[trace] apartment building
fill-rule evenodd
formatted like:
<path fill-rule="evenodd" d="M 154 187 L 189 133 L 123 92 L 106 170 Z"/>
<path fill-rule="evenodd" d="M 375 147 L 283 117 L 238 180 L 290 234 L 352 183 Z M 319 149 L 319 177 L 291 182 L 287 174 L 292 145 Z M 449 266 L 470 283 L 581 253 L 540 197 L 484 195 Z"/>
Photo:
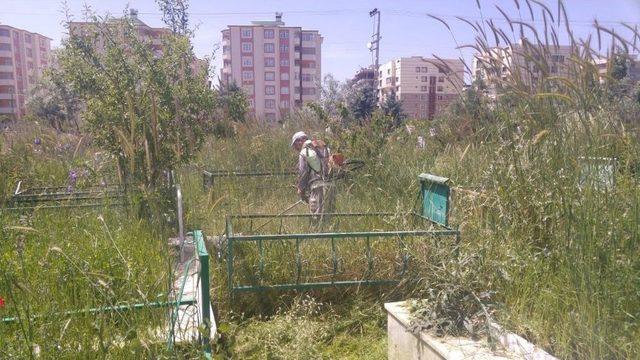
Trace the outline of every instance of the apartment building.
<path fill-rule="evenodd" d="M 477 81 L 481 80 L 487 88 L 487 94 L 494 99 L 497 95 L 500 80 L 505 80 L 514 75 L 519 76 L 525 85 L 534 86 L 542 80 L 544 73 L 532 59 L 540 58 L 539 52 L 532 49 L 526 43 L 526 39 L 521 39 L 518 43 L 505 47 L 495 47 L 484 53 L 474 55 L 472 62 L 472 80 Z M 549 66 L 548 72 L 549 76 L 556 76 L 565 77 L 569 76 L 569 60 L 572 50 L 571 46 L 546 46 L 542 49 L 546 62 Z M 515 70 L 520 74 L 514 74 Z"/>
<path fill-rule="evenodd" d="M 375 86 L 375 77 L 376 73 L 375 66 L 370 66 L 366 68 L 361 68 L 356 72 L 354 76 L 351 80 L 352 83 L 355 83 L 359 81 L 364 80 L 371 84 L 373 86 Z"/>
<path fill-rule="evenodd" d="M 29 91 L 42 75 L 44 69 L 50 65 L 51 39 L 42 35 L 6 25 L 0 25 L 0 117 L 8 117 L 12 119 L 19 119 L 26 114 L 25 102 Z"/>
<path fill-rule="evenodd" d="M 251 113 L 257 120 L 273 123 L 285 116 L 293 107 L 299 107 L 308 102 L 319 100 L 320 94 L 321 66 L 321 47 L 323 39 L 317 30 L 306 30 L 299 27 L 285 26 L 281 13 L 276 13 L 275 21 L 255 21 L 248 25 L 230 25 L 222 31 L 223 45 L 223 66 L 221 70 L 221 80 L 223 84 L 235 83 L 243 89 L 248 98 Z"/>
<path fill-rule="evenodd" d="M 637 58 L 637 54 L 629 54 L 626 62 L 627 64 L 627 77 L 631 85 L 637 84 L 640 80 L 640 62 Z M 607 80 L 607 75 L 609 74 L 610 68 L 613 65 L 610 57 L 598 57 L 594 59 L 594 61 L 598 69 L 598 72 L 600 76 L 600 82 L 604 84 Z"/>
<path fill-rule="evenodd" d="M 167 28 L 157 28 L 149 26 L 138 18 L 138 11 L 135 9 L 129 9 L 129 17 L 136 29 L 138 40 L 148 42 L 153 50 L 156 56 L 161 56 L 163 51 L 163 46 L 162 37 L 171 33 L 171 30 Z M 69 22 L 69 36 L 85 36 L 94 35 L 98 30 L 97 26 L 98 24 L 94 22 Z M 105 39 L 101 36 L 97 36 L 95 42 L 96 48 L 100 51 L 104 50 L 104 43 Z M 114 18 L 109 21 L 115 26 L 124 19 L 118 18 Z"/>
<path fill-rule="evenodd" d="M 448 65 L 443 67 L 441 60 L 424 58 L 420 56 L 412 56 L 395 59 L 379 66 L 378 87 L 378 93 L 380 102 L 384 101 L 389 94 L 395 93 L 396 97 L 402 101 L 404 111 L 410 118 L 431 119 L 459 97 L 464 85 L 464 64 L 458 59 L 442 59 Z"/>

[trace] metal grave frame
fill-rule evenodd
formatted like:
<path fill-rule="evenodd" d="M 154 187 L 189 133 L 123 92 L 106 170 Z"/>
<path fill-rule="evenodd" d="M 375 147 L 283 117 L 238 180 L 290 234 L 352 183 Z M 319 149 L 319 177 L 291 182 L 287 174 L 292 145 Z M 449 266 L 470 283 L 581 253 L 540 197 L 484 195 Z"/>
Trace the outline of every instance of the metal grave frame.
<path fill-rule="evenodd" d="M 207 190 L 216 184 L 218 178 L 239 177 L 253 177 L 257 178 L 268 177 L 285 177 L 294 176 L 298 173 L 295 171 L 272 171 L 268 170 L 264 171 L 246 170 L 237 170 L 233 171 L 221 170 L 203 170 L 202 177 L 203 189 Z"/>
<path fill-rule="evenodd" d="M 70 190 L 65 186 L 36 187 L 25 189 L 21 189 L 22 181 L 19 181 L 13 194 L 8 200 L 8 205 L 4 210 L 14 211 L 43 209 L 86 208 L 108 206 L 126 206 L 127 202 L 126 189 L 118 185 L 97 186 L 93 186 Z"/>
<path fill-rule="evenodd" d="M 168 348 L 173 349 L 176 339 L 186 334 L 176 333 L 176 327 L 181 328 L 180 324 L 184 322 L 186 311 L 180 317 L 181 307 L 195 307 L 197 311 L 196 317 L 186 321 L 195 321 L 198 326 L 198 337 L 205 358 L 211 359 L 212 355 L 210 343 L 211 334 L 215 334 L 217 327 L 211 310 L 209 256 L 205 242 L 205 237 L 201 230 L 196 230 L 189 234 L 193 241 L 187 241 L 184 232 L 183 205 L 180 184 L 175 185 L 178 216 L 179 250 L 179 261 L 184 260 L 182 268 L 182 276 L 177 280 L 180 285 L 178 291 L 169 291 L 166 301 L 156 301 L 81 309 L 66 311 L 55 315 L 71 316 L 87 314 L 110 313 L 121 313 L 151 308 L 160 308 L 169 309 L 168 329 L 166 339 Z M 195 268 L 197 289 L 195 296 L 185 296 L 185 288 Z M 20 316 L 9 316 L 0 319 L 0 325 L 15 323 L 20 321 Z M 31 319 L 47 318 L 46 314 L 31 315 Z M 193 253 L 188 252 L 190 247 Z"/>
<path fill-rule="evenodd" d="M 239 215 L 227 215 L 226 220 L 226 258 L 228 290 L 232 297 L 238 293 L 267 291 L 268 290 L 303 290 L 340 286 L 381 285 L 394 285 L 400 283 L 407 270 L 409 257 L 404 241 L 405 237 L 436 237 L 451 236 L 455 238 L 456 250 L 460 240 L 460 231 L 450 227 L 448 221 L 450 194 L 448 179 L 428 174 L 421 174 L 419 178 L 421 185 L 419 196 L 422 202 L 419 211 L 406 214 L 431 225 L 418 230 L 396 231 L 370 231 L 336 232 L 258 234 L 248 235 L 234 233 L 234 220 L 249 219 L 253 226 L 253 220 L 280 221 L 287 218 L 304 218 L 313 221 L 313 215 L 302 214 L 266 215 L 261 214 Z M 295 259 L 296 265 L 295 282 L 262 285 L 264 270 L 264 243 L 279 240 L 295 240 Z M 330 242 L 332 268 L 331 281 L 301 282 L 302 262 L 300 247 L 303 241 L 312 239 Z M 364 239 L 367 269 L 365 278 L 356 280 L 335 280 L 339 264 L 335 245 L 342 239 Z M 386 239 L 397 242 L 402 252 L 402 267 L 398 278 L 389 279 L 371 278 L 374 260 L 371 247 L 371 239 Z M 261 284 L 236 284 L 234 276 L 234 246 L 245 243 L 257 243 L 259 261 L 258 276 Z M 377 212 L 379 213 L 340 213 L 324 214 L 333 218 L 356 217 L 370 217 L 393 216 L 398 214 Z"/>

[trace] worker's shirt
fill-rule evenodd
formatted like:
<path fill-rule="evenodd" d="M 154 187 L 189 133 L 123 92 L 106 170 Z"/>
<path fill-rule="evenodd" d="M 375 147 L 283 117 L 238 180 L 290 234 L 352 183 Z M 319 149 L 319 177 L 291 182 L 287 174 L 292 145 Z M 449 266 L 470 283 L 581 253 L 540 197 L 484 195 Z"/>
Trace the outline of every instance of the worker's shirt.
<path fill-rule="evenodd" d="M 310 190 L 313 184 L 323 180 L 327 176 L 323 176 L 327 169 L 327 162 L 329 151 L 325 146 L 325 151 L 326 153 L 324 157 L 320 157 L 316 152 L 311 144 L 311 140 L 307 140 L 303 146 L 299 154 L 298 167 L 298 176 L 297 187 L 305 192 Z"/>

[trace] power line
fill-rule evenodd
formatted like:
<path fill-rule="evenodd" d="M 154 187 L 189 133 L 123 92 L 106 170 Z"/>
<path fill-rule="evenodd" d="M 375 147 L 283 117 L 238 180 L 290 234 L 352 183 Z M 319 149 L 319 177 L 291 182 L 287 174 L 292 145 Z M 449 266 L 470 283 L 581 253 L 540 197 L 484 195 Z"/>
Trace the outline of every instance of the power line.
<path fill-rule="evenodd" d="M 425 12 L 395 9 L 379 9 L 392 16 L 398 16 L 420 18 L 426 18 L 431 15 L 441 18 L 459 20 L 456 18 L 463 18 L 468 20 L 479 21 L 508 22 L 504 17 L 486 17 L 450 14 L 433 14 Z M 284 14 L 291 14 L 317 16 L 333 16 L 341 14 L 364 13 L 368 9 L 328 9 L 324 10 L 299 10 L 283 11 Z M 243 16 L 266 16 L 273 15 L 274 11 L 250 11 L 240 12 L 190 12 L 189 16 L 208 17 Z M 598 20 L 598 24 L 620 25 L 624 23 L 631 26 L 640 25 L 640 23 L 611 20 Z M 23 12 L 3 11 L 2 14 L 15 15 L 35 15 L 50 16 L 52 13 Z M 593 25 L 595 20 L 569 20 L 569 24 L 574 24 Z M 516 18 L 511 19 L 529 23 L 544 24 L 543 20 Z M 162 16 L 161 12 L 138 12 L 142 15 L 157 16 Z M 548 24 L 553 24 L 549 20 Z M 562 20 L 563 24 L 566 21 Z"/>

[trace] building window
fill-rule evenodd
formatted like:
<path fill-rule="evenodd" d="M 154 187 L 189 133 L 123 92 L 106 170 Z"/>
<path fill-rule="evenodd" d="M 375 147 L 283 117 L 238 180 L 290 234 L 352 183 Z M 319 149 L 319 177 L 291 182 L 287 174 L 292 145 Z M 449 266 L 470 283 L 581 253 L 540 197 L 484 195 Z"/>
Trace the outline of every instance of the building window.
<path fill-rule="evenodd" d="M 422 72 L 427 73 L 428 72 L 428 68 L 426 67 L 422 67 L 421 70 Z"/>
<path fill-rule="evenodd" d="M 280 66 L 289 66 L 290 64 L 289 59 L 280 59 Z"/>
<path fill-rule="evenodd" d="M 280 102 L 280 106 L 281 108 L 285 108 L 285 109 L 289 108 L 289 100 L 281 100 Z"/>
<path fill-rule="evenodd" d="M 306 68 L 315 68 L 316 66 L 316 62 L 314 61 L 309 61 L 307 62 L 303 62 L 303 66 L 301 67 Z"/>
<path fill-rule="evenodd" d="M 272 29 L 265 29 L 264 32 L 264 38 L 267 39 L 273 39 L 274 37 L 274 30 Z"/>
<path fill-rule="evenodd" d="M 437 98 L 437 100 L 443 100 L 443 96 L 442 95 L 438 95 Z"/>
<path fill-rule="evenodd" d="M 13 79 L 13 73 L 11 72 L 0 72 L 0 79 Z"/>
<path fill-rule="evenodd" d="M 247 67 L 252 67 L 253 65 L 253 58 L 251 57 L 242 57 L 242 66 Z"/>
<path fill-rule="evenodd" d="M 275 51 L 275 45 L 272 43 L 265 43 L 264 46 L 264 52 L 267 53 L 274 53 Z"/>
<path fill-rule="evenodd" d="M 27 66 L 29 70 L 33 70 L 34 69 L 34 65 L 33 62 L 28 62 Z"/>
<path fill-rule="evenodd" d="M 248 28 L 244 28 L 242 29 L 241 30 L 241 37 L 244 38 L 252 38 L 252 29 Z"/>
<path fill-rule="evenodd" d="M 254 94 L 254 86 L 252 85 L 243 85 L 243 92 L 244 90 L 245 94 L 250 95 L 250 96 Z"/>
<path fill-rule="evenodd" d="M 30 34 L 25 34 L 25 43 L 30 43 L 32 42 L 32 38 Z"/>
<path fill-rule="evenodd" d="M 266 113 L 265 116 L 266 121 L 269 123 L 274 123 L 276 119 L 276 114 L 274 113 Z"/>
<path fill-rule="evenodd" d="M 280 94 L 285 95 L 289 94 L 289 87 L 281 87 L 280 90 Z"/>
<path fill-rule="evenodd" d="M 387 74 L 388 76 L 391 72 L 391 70 L 389 69 L 387 69 Z"/>
<path fill-rule="evenodd" d="M 265 72 L 265 80 L 268 81 L 274 81 L 275 79 L 275 73 L 273 72 Z"/>
<path fill-rule="evenodd" d="M 316 48 L 314 47 L 302 47 L 301 52 L 303 53 L 301 54 L 315 55 L 316 53 Z"/>
<path fill-rule="evenodd" d="M 289 50 L 289 46 L 285 44 L 281 44 L 279 47 L 281 53 L 287 53 Z"/>
<path fill-rule="evenodd" d="M 0 57 L 0 65 L 13 65 L 12 58 L 8 57 Z"/>
<path fill-rule="evenodd" d="M 421 82 L 427 82 L 428 80 L 428 76 L 421 76 Z"/>
<path fill-rule="evenodd" d="M 428 91 L 428 86 L 421 86 L 421 91 Z"/>
<path fill-rule="evenodd" d="M 303 31 L 302 36 L 302 40 L 305 41 L 313 41 L 315 38 L 315 34 L 313 33 L 304 33 Z"/>
<path fill-rule="evenodd" d="M 7 29 L 0 29 L 0 36 L 6 37 L 10 37 L 10 31 Z"/>
<path fill-rule="evenodd" d="M 242 71 L 242 80 L 253 80 L 253 72 L 251 71 Z"/>
<path fill-rule="evenodd" d="M 552 62 L 560 63 L 564 63 L 565 57 L 562 55 L 551 55 L 551 58 Z"/>
<path fill-rule="evenodd" d="M 280 30 L 279 33 L 279 37 L 282 39 L 288 39 L 289 37 L 289 31 L 287 30 Z"/>
<path fill-rule="evenodd" d="M 6 43 L 0 43 L 0 51 L 11 51 L 11 45 Z"/>
<path fill-rule="evenodd" d="M 439 73 L 445 73 L 446 75 L 447 71 L 445 69 L 438 67 Z"/>
<path fill-rule="evenodd" d="M 281 73 L 280 74 L 280 80 L 289 80 L 290 78 L 289 73 L 287 72 L 283 72 Z"/>
<path fill-rule="evenodd" d="M 230 46 L 225 45 L 224 47 L 223 45 L 223 54 L 228 54 L 230 51 Z"/>
<path fill-rule="evenodd" d="M 275 58 L 271 57 L 266 57 L 268 58 L 264 58 L 264 66 L 267 67 L 275 67 Z"/>
<path fill-rule="evenodd" d="M 302 81 L 308 82 L 312 82 L 314 80 L 314 76 L 311 74 L 307 74 L 303 73 L 302 75 L 301 73 Z"/>
<path fill-rule="evenodd" d="M 254 103 L 254 99 L 250 98 L 249 100 L 248 98 L 248 102 L 249 108 L 254 108 L 255 104 Z"/>
<path fill-rule="evenodd" d="M 438 78 L 438 82 L 444 82 L 444 78 L 445 77 L 441 76 Z"/>
<path fill-rule="evenodd" d="M 268 109 L 275 109 L 275 100 L 273 99 L 265 99 L 265 108 Z"/>
<path fill-rule="evenodd" d="M 420 67 L 416 67 L 415 70 L 418 74 L 419 73 L 421 69 Z"/>
<path fill-rule="evenodd" d="M 268 95 L 275 95 L 275 86 L 269 85 L 267 86 L 265 86 L 265 94 Z"/>
<path fill-rule="evenodd" d="M 246 42 L 242 43 L 242 52 L 252 52 L 252 43 L 249 43 Z"/>
<path fill-rule="evenodd" d="M 307 88 L 303 87 L 302 90 L 302 94 L 305 95 L 315 95 L 316 93 L 316 89 L 314 88 Z"/>
<path fill-rule="evenodd" d="M 438 92 L 442 92 L 443 90 L 443 86 L 438 86 L 437 89 Z"/>

